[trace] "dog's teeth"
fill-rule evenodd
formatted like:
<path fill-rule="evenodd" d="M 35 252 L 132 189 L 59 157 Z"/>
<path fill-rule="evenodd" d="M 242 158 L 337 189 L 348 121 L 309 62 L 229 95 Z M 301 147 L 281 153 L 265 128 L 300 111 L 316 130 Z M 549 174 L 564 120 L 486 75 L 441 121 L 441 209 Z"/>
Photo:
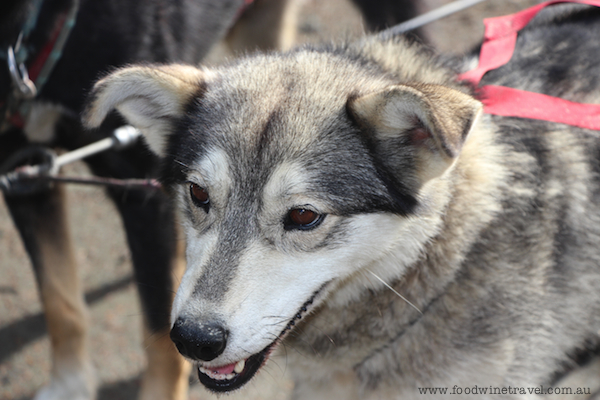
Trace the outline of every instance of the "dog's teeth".
<path fill-rule="evenodd" d="M 244 370 L 245 366 L 245 360 L 241 360 L 236 364 L 234 368 L 234 372 L 238 374 L 242 372 Z"/>
<path fill-rule="evenodd" d="M 233 373 L 229 374 L 223 374 L 217 373 L 209 369 L 203 368 L 204 367 L 199 367 L 200 371 L 211 378 L 220 381 L 231 380 L 235 378 L 236 374 Z"/>

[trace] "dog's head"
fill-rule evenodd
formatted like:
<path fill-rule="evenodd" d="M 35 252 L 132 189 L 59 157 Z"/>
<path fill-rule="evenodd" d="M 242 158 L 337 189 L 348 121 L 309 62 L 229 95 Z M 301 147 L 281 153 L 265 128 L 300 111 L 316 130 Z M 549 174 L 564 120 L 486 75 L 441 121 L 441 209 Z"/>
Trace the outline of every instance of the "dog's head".
<path fill-rule="evenodd" d="M 98 126 L 110 110 L 117 109 L 130 123 L 143 131 L 152 150 L 164 158 L 163 182 L 178 200 L 187 240 L 187 269 L 174 302 L 172 338 L 182 353 L 199 364 L 199 380 L 214 391 L 229 391 L 245 384 L 263 364 L 274 347 L 303 317 L 326 298 L 333 303 L 347 301 L 357 287 L 380 287 L 373 274 L 387 281 L 400 277 L 439 228 L 442 210 L 447 201 L 448 183 L 446 178 L 480 109 L 480 103 L 460 91 L 436 84 L 398 84 L 388 77 L 380 77 L 360 63 L 333 58 L 318 52 L 300 52 L 287 56 L 262 56 L 217 70 L 201 70 L 187 66 L 130 67 L 117 71 L 97 84 L 85 117 L 88 126 Z"/>

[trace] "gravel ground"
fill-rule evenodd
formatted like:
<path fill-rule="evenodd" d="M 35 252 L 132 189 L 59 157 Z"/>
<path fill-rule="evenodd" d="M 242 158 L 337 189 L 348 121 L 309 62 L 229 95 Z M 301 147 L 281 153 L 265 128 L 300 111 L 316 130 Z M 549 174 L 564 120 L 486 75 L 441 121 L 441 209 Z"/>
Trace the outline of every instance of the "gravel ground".
<path fill-rule="evenodd" d="M 141 345 L 141 316 L 135 288 L 132 282 L 130 261 L 121 227 L 113 206 L 101 189 L 71 185 L 68 190 L 72 231 L 75 239 L 76 255 L 81 268 L 81 275 L 90 309 L 92 356 L 100 378 L 99 400 L 122 400 L 135 398 L 139 387 L 140 375 L 145 363 Z M 0 199 L 0 400 L 29 400 L 38 388 L 48 381 L 50 368 L 49 345 L 31 267 L 18 235 L 11 222 L 5 204 Z M 483 30 L 481 22 L 482 16 L 500 15 L 518 10 L 538 1 L 527 0 L 501 1 L 493 0 L 475 7 L 469 11 L 430 25 L 426 31 L 433 46 L 444 51 L 462 52 L 468 50 L 480 40 Z M 345 0 L 298 0 L 302 3 L 299 29 L 301 41 L 317 42 L 331 37 L 355 37 L 363 32 L 360 16 Z M 272 361 L 246 391 L 229 398 L 260 399 L 284 399 L 292 386 L 285 376 L 286 365 L 283 357 Z M 213 397 L 205 393 L 192 375 L 190 399 L 208 399 Z M 422 12 L 450 1 L 438 0 L 422 0 Z M 87 171 L 81 163 L 67 168 L 67 174 L 86 175 Z M 219 56 L 214 56 L 211 61 L 215 63 Z"/>

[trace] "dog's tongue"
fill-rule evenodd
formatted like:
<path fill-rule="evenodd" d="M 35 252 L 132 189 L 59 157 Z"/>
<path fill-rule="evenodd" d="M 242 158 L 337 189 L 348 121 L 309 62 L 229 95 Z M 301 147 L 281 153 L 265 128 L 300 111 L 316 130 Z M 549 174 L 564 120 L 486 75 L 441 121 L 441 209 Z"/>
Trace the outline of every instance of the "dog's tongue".
<path fill-rule="evenodd" d="M 227 375 L 233 373 L 236 363 L 232 363 L 227 365 L 214 368 L 210 368 L 210 370 L 216 373 L 221 374 Z"/>

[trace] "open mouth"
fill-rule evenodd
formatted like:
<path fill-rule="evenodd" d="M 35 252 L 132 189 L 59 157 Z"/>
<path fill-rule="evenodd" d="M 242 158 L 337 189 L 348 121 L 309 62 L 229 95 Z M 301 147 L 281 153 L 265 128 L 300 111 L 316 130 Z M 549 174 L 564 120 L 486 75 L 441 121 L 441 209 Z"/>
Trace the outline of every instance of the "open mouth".
<path fill-rule="evenodd" d="M 266 362 L 268 358 L 276 346 L 305 314 L 317 295 L 322 291 L 327 284 L 325 284 L 311 296 L 309 300 L 304 303 L 296 315 L 292 318 L 274 341 L 261 351 L 253 355 L 246 359 L 226 365 L 217 367 L 206 367 L 198 364 L 198 377 L 200 382 L 208 389 L 214 392 L 229 392 L 240 388 L 252 379 L 257 372 Z"/>
<path fill-rule="evenodd" d="M 275 346 L 276 342 L 273 342 L 262 351 L 244 360 L 223 366 L 214 368 L 207 368 L 202 366 L 198 366 L 198 377 L 201 383 L 208 389 L 215 392 L 225 392 L 234 390 L 240 388 L 250 380 L 262 366 L 266 361 L 270 353 Z"/>

